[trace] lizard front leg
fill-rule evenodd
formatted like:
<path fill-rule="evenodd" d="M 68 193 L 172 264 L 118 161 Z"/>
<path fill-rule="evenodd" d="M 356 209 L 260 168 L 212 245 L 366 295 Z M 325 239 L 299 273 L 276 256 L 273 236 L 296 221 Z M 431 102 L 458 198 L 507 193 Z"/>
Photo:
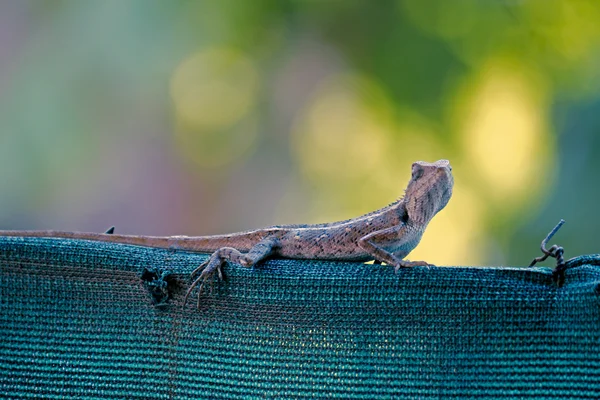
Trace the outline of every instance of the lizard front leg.
<path fill-rule="evenodd" d="M 415 261 L 413 262 L 401 259 L 406 255 L 417 245 L 420 238 L 418 234 L 416 239 L 414 234 L 407 225 L 403 224 L 370 233 L 358 240 L 358 245 L 378 261 L 395 266 L 397 271 L 401 267 L 424 266 L 431 265 L 423 261 Z M 393 248 L 398 250 L 391 252 L 385 248 Z"/>
<path fill-rule="evenodd" d="M 222 247 L 215 251 L 208 259 L 192 272 L 192 278 L 200 272 L 200 276 L 194 280 L 188 289 L 183 303 L 184 307 L 189 296 L 196 286 L 200 285 L 198 291 L 198 309 L 200 306 L 200 297 L 204 284 L 214 279 L 215 272 L 218 274 L 219 280 L 224 280 L 223 267 L 226 262 L 236 263 L 247 267 L 251 267 L 260 261 L 273 254 L 278 244 L 277 238 L 267 237 L 256 244 L 245 254 L 232 247 Z"/>

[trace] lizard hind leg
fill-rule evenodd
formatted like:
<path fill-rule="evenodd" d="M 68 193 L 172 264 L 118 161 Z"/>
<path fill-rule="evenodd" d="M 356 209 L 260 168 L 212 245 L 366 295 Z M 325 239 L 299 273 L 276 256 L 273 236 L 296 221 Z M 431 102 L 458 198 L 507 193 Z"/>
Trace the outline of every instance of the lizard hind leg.
<path fill-rule="evenodd" d="M 248 253 L 244 254 L 240 257 L 239 263 L 246 267 L 251 267 L 257 263 L 272 255 L 276 252 L 278 245 L 278 240 L 274 237 L 266 237 L 253 246 Z"/>
<path fill-rule="evenodd" d="M 223 268 L 224 264 L 228 261 L 239 263 L 243 254 L 236 249 L 229 247 L 222 247 L 214 252 L 210 257 L 191 273 L 191 277 L 193 281 L 186 293 L 183 304 L 184 308 L 188 298 L 194 289 L 198 286 L 198 309 L 200 306 L 200 296 L 205 285 L 210 285 L 214 282 L 215 274 L 217 274 L 219 280 L 224 280 Z M 197 278 L 193 278 L 200 273 L 200 274 Z"/>
<path fill-rule="evenodd" d="M 192 283 L 186 293 L 183 304 L 184 308 L 190 294 L 198 285 L 198 309 L 200 306 L 200 301 L 202 290 L 205 284 L 212 284 L 214 281 L 215 273 L 218 274 L 218 280 L 224 280 L 223 268 L 224 264 L 229 261 L 247 267 L 251 267 L 276 252 L 278 241 L 275 237 L 268 237 L 263 239 L 253 246 L 248 253 L 243 254 L 236 249 L 231 247 L 223 247 L 215 251 L 208 260 L 203 263 L 191 273 L 192 280 L 199 272 L 200 274 Z"/>

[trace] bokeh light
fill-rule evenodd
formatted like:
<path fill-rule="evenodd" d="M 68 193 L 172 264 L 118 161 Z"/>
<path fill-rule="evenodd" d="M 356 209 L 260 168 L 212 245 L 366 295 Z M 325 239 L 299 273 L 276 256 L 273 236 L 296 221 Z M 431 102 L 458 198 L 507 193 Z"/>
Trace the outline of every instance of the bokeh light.
<path fill-rule="evenodd" d="M 258 72 L 250 59 L 239 51 L 232 48 L 222 47 L 205 49 L 194 54 L 185 60 L 176 68 L 171 81 L 171 94 L 174 104 L 177 117 L 182 123 L 197 129 L 220 129 L 228 127 L 247 114 L 256 100 L 258 85 Z"/>
<path fill-rule="evenodd" d="M 257 137 L 256 118 L 250 114 L 256 102 L 259 84 L 258 73 L 252 61 L 240 51 L 225 47 L 214 47 L 197 52 L 182 62 L 176 69 L 171 80 L 171 95 L 174 105 L 176 122 L 175 135 L 177 144 L 182 154 L 188 159 L 202 166 L 215 168 L 230 164 L 252 148 Z"/>
<path fill-rule="evenodd" d="M 460 102 L 462 108 L 455 117 L 460 123 L 458 130 L 467 160 L 470 166 L 470 175 L 479 180 L 478 184 L 485 188 L 484 197 L 506 210 L 522 208 L 542 194 L 542 186 L 546 185 L 551 174 L 550 161 L 553 156 L 553 138 L 547 123 L 548 103 L 545 89 L 533 73 L 526 74 L 518 64 L 501 61 L 484 65 L 479 75 L 470 81 Z"/>
<path fill-rule="evenodd" d="M 290 149 L 298 155 L 300 166 L 310 179 L 342 182 L 347 180 L 356 181 L 375 174 L 381 170 L 381 164 L 389 147 L 394 128 L 390 117 L 388 100 L 374 83 L 358 76 L 349 74 L 329 78 L 318 90 L 306 113 L 297 123 Z"/>

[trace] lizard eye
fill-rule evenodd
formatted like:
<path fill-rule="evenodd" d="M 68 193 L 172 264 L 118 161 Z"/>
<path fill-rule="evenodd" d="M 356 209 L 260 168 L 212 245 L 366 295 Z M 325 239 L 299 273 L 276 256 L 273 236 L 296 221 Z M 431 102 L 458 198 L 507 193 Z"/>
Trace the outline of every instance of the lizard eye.
<path fill-rule="evenodd" d="M 421 177 L 423 173 L 423 169 L 420 165 L 416 164 L 413 164 L 412 173 L 412 178 L 413 180 L 417 180 Z"/>

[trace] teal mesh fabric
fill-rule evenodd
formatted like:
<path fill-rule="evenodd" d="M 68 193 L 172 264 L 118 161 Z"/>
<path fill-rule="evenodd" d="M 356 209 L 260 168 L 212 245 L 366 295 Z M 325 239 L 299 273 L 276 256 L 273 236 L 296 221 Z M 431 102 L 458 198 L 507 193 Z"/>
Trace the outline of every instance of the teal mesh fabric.
<path fill-rule="evenodd" d="M 204 260 L 206 255 L 84 241 L 1 237 L 0 242 L 0 393 L 3 398 L 194 399 L 298 398 L 397 399 L 595 399 L 600 397 L 600 256 L 582 257 L 568 263 L 564 287 L 556 288 L 548 268 L 411 268 L 395 273 L 391 267 L 344 262 L 270 260 L 254 270 L 232 265 L 225 268 L 229 280 L 201 298 L 201 310 L 195 309 L 195 299 L 182 311 L 182 302 L 189 272 Z"/>

